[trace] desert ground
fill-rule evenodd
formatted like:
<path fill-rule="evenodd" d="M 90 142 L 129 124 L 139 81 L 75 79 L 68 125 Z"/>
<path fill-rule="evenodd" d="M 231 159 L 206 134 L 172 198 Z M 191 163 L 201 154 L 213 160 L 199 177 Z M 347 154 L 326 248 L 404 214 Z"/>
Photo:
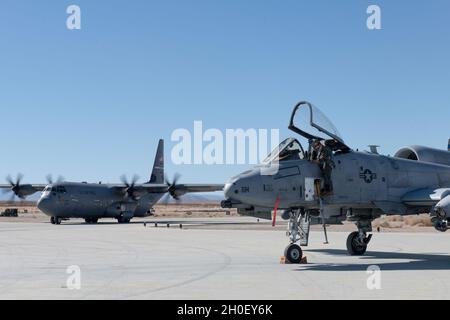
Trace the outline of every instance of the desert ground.
<path fill-rule="evenodd" d="M 237 213 L 236 209 L 225 209 L 221 208 L 219 203 L 213 202 L 206 202 L 202 203 L 174 204 L 160 204 L 155 206 L 155 215 L 150 217 L 133 219 L 132 221 L 142 223 L 152 221 L 159 218 L 183 218 L 185 222 L 185 226 L 193 228 L 227 228 L 227 224 L 201 224 L 195 223 L 197 218 L 223 218 L 240 217 Z M 428 214 L 417 215 L 404 217 L 400 216 L 384 216 L 373 221 L 373 226 L 374 232 L 435 232 Z M 0 214 L 7 208 L 18 208 L 19 212 L 19 217 L 0 217 L 0 222 L 18 222 L 41 223 L 49 222 L 49 217 L 38 210 L 33 202 L 22 202 L 6 203 L 0 203 Z M 354 231 L 355 227 L 352 223 L 345 222 L 341 225 L 328 225 L 329 231 L 344 232 Z M 253 218 L 249 218 L 253 223 L 248 223 L 244 228 L 269 229 L 273 229 L 271 225 L 259 219 Z M 279 217 L 275 229 L 286 229 L 286 222 Z M 69 223 L 82 223 L 83 219 L 71 219 Z M 103 219 L 99 222 L 110 223 L 116 221 L 113 219 Z M 319 225 L 313 225 L 312 230 L 320 230 L 323 228 Z M 242 226 L 232 226 L 232 228 L 242 228 Z"/>

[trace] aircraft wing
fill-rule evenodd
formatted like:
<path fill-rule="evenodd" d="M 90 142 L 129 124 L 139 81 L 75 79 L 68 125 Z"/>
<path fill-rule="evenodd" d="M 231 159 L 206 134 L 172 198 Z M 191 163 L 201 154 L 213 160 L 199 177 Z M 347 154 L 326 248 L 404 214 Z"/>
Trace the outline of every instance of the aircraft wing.
<path fill-rule="evenodd" d="M 187 193 L 202 192 L 210 192 L 219 191 L 223 190 L 224 186 L 223 184 L 178 184 L 174 185 L 160 184 L 143 184 L 141 185 L 137 185 L 133 187 L 133 194 L 137 196 L 141 196 L 150 193 L 165 193 L 169 192 L 173 196 L 181 196 Z M 115 189 L 119 192 L 126 192 L 128 186 L 122 185 L 115 185 L 111 187 Z"/>
<path fill-rule="evenodd" d="M 424 188 L 426 189 L 421 189 L 409 192 L 402 197 L 402 201 L 404 205 L 423 207 L 433 206 L 446 197 L 450 194 L 450 188 L 442 188 L 434 189 Z"/>
<path fill-rule="evenodd" d="M 26 197 L 31 195 L 37 192 L 43 191 L 46 187 L 48 185 L 44 184 L 21 184 L 15 187 L 10 184 L 0 184 L 0 189 L 5 190 L 3 191 L 8 191 L 8 189 L 12 192 L 17 196 L 23 199 Z"/>
<path fill-rule="evenodd" d="M 221 184 L 178 184 L 180 185 L 176 185 L 177 189 L 185 191 L 185 193 L 203 192 L 207 192 L 222 191 L 225 185 Z"/>
<path fill-rule="evenodd" d="M 47 185 L 48 184 L 23 184 L 25 185 L 21 185 L 21 187 L 30 187 L 36 190 L 37 191 L 43 191 Z M 0 189 L 11 189 L 12 186 L 9 184 L 0 184 Z"/>

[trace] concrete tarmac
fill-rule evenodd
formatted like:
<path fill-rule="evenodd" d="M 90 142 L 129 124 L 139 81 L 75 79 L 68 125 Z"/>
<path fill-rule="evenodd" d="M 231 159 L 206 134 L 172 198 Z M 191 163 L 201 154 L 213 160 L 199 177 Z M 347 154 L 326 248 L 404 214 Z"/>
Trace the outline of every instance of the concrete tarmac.
<path fill-rule="evenodd" d="M 70 222 L 57 226 L 46 223 L 14 223 L 0 222 L 0 299 L 446 299 L 450 293 L 450 232 L 446 233 L 375 233 L 365 256 L 359 257 L 347 256 L 345 243 L 348 232 L 328 232 L 330 244 L 323 244 L 323 234 L 317 231 L 312 232 L 309 246 L 303 249 L 309 263 L 302 265 L 279 264 L 287 241 L 285 233 L 279 229 L 261 230 L 199 228 L 153 227 L 154 219 L 145 228 L 142 223 L 127 224 L 103 223 L 92 225 Z M 70 289 L 70 284 L 68 270 L 69 266 L 78 266 L 81 272 L 80 289 Z M 211 220 L 216 222 L 249 223 L 246 218 Z M 381 269 L 380 273 L 368 274 L 367 268 L 374 265 Z"/>

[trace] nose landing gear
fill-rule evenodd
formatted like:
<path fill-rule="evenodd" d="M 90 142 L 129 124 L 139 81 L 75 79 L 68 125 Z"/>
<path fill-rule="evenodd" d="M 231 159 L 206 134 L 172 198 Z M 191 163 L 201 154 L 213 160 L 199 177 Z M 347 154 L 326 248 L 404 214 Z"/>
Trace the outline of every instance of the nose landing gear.
<path fill-rule="evenodd" d="M 300 263 L 303 257 L 303 253 L 301 247 L 295 243 L 299 241 L 301 245 L 306 246 L 308 245 L 309 232 L 310 222 L 309 214 L 303 210 L 297 209 L 290 212 L 287 235 L 290 239 L 290 244 L 286 248 L 284 252 L 284 256 L 289 263 L 297 264 Z"/>
<path fill-rule="evenodd" d="M 53 215 L 50 219 L 51 224 L 60 225 L 62 220 L 60 217 L 53 217 Z"/>
<path fill-rule="evenodd" d="M 293 243 L 293 244 L 288 245 L 285 250 L 284 254 L 288 262 L 296 264 L 300 263 L 302 259 L 303 255 L 303 253 L 301 247 L 298 245 Z"/>
<path fill-rule="evenodd" d="M 119 216 L 117 219 L 118 223 L 121 224 L 125 224 L 130 223 L 131 219 L 132 218 L 127 218 L 123 216 Z"/>
<path fill-rule="evenodd" d="M 98 222 L 98 218 L 85 218 L 85 222 L 88 224 L 97 224 Z"/>

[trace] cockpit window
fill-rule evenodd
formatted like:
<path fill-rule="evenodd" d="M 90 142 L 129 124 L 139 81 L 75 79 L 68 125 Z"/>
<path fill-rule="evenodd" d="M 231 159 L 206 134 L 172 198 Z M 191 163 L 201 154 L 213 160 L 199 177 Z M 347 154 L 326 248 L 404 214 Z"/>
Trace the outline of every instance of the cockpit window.
<path fill-rule="evenodd" d="M 58 186 L 56 189 L 56 192 L 59 193 L 66 193 L 66 188 L 62 186 Z"/>
<path fill-rule="evenodd" d="M 272 151 L 266 158 L 263 162 L 263 164 L 268 164 L 277 161 L 282 162 L 280 161 L 296 160 L 305 159 L 304 151 L 300 143 L 296 139 L 292 138 L 289 138 L 281 142 L 279 146 Z"/>

